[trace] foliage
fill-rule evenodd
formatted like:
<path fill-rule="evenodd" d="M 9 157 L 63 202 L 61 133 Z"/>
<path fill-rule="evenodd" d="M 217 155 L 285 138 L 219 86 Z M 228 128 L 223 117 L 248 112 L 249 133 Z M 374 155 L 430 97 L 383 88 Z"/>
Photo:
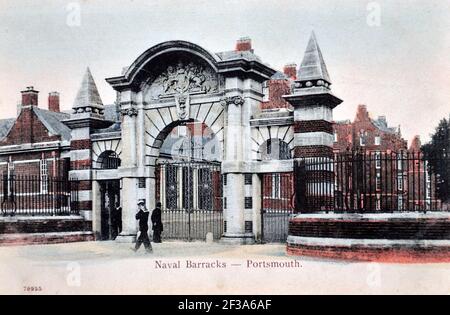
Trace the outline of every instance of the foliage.
<path fill-rule="evenodd" d="M 444 201 L 450 201 L 450 121 L 444 118 L 440 122 L 431 138 L 430 142 L 422 146 L 422 150 L 424 153 L 426 159 L 429 160 L 429 166 L 432 173 L 437 174 L 438 178 L 437 193 L 439 198 Z"/>

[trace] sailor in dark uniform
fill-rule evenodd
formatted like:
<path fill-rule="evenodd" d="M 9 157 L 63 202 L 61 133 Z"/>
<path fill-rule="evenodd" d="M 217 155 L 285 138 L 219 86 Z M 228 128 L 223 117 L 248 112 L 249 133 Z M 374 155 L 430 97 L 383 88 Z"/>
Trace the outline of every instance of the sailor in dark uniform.
<path fill-rule="evenodd" d="M 153 233 L 153 242 L 156 243 L 161 243 L 161 234 L 163 230 L 163 226 L 161 216 L 161 202 L 157 202 L 156 207 L 153 211 L 151 217 Z"/>
<path fill-rule="evenodd" d="M 139 236 L 136 241 L 136 245 L 135 246 L 134 251 L 137 251 L 143 243 L 145 248 L 148 253 L 152 253 L 152 248 L 148 234 L 148 226 L 149 212 L 145 205 L 145 201 L 143 200 L 139 200 L 138 205 L 138 211 L 136 215 L 136 220 L 139 220 Z"/>

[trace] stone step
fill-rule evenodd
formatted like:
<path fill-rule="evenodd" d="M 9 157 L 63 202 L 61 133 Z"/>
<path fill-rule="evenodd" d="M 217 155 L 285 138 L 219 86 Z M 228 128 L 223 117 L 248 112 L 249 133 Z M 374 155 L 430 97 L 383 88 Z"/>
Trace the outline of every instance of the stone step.
<path fill-rule="evenodd" d="M 94 237 L 93 233 L 88 231 L 75 231 L 73 232 L 66 232 L 44 233 L 24 233 L 4 234 L 0 235 L 0 246 L 10 246 L 25 245 L 42 244 L 46 244 L 67 243 L 72 242 L 93 241 Z"/>

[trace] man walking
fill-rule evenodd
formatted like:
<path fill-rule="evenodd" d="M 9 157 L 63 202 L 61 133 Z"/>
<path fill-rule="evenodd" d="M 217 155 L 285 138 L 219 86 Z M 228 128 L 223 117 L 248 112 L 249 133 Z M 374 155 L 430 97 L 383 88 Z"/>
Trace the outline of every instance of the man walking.
<path fill-rule="evenodd" d="M 148 253 L 152 253 L 152 248 L 148 234 L 148 226 L 149 212 L 145 205 L 145 201 L 143 200 L 139 200 L 138 205 L 138 211 L 136 215 L 136 220 L 139 220 L 139 232 L 140 230 L 139 236 L 136 241 L 136 245 L 135 246 L 134 251 L 137 251 L 143 243 L 145 248 Z"/>
<path fill-rule="evenodd" d="M 153 242 L 156 243 L 161 243 L 161 234 L 163 230 L 163 226 L 161 216 L 161 202 L 157 202 L 156 207 L 153 211 L 151 217 L 153 233 Z"/>

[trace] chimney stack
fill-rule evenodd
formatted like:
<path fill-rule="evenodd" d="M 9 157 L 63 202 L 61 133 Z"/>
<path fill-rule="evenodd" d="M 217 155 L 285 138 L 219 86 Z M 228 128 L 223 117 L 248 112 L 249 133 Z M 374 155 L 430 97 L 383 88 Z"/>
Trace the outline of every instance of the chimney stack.
<path fill-rule="evenodd" d="M 287 77 L 291 79 L 296 80 L 297 76 L 297 64 L 293 63 L 289 63 L 291 64 L 286 64 L 283 68 L 283 72 Z"/>
<path fill-rule="evenodd" d="M 245 51 L 250 51 L 252 54 L 253 52 L 251 39 L 248 37 L 242 37 L 237 41 L 235 50 L 240 52 Z"/>
<path fill-rule="evenodd" d="M 48 98 L 48 109 L 53 112 L 60 112 L 60 94 L 57 92 L 50 92 Z"/>
<path fill-rule="evenodd" d="M 22 97 L 22 106 L 38 106 L 38 94 L 39 92 L 35 90 L 33 86 L 28 86 L 25 91 L 21 91 Z"/>

